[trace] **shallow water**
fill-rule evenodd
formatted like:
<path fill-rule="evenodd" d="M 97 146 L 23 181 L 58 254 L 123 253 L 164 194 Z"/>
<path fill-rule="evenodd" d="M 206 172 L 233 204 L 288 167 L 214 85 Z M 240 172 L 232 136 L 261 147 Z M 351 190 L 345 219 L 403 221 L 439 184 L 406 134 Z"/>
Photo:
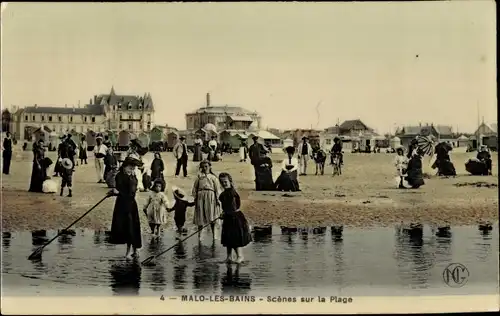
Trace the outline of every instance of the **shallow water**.
<path fill-rule="evenodd" d="M 494 224 L 491 231 L 482 231 L 476 227 L 467 226 L 451 227 L 449 233 L 437 234 L 431 227 L 409 231 L 399 228 L 345 228 L 340 232 L 332 232 L 331 228 L 291 232 L 286 232 L 277 227 L 268 232 L 254 233 L 254 242 L 244 248 L 245 262 L 239 265 L 224 265 L 225 251 L 218 240 L 214 247 L 207 235 L 200 246 L 195 236 L 156 260 L 156 267 L 142 266 L 135 261 L 123 259 L 124 247 L 108 244 L 106 231 L 77 230 L 74 236 L 62 236 L 45 248 L 41 261 L 28 261 L 27 256 L 46 240 L 54 236 L 57 231 L 46 231 L 46 239 L 32 236 L 32 232 L 3 232 L 2 247 L 2 265 L 3 295 L 111 295 L 115 294 L 144 295 L 218 294 L 285 295 L 425 295 L 448 294 L 498 294 L 498 224 Z M 470 274 L 466 285 L 456 288 L 444 284 L 443 271 L 449 263 L 460 263 L 466 266 Z M 176 243 L 173 232 L 166 231 L 160 239 L 155 241 L 149 236 L 143 236 L 142 260 Z"/>

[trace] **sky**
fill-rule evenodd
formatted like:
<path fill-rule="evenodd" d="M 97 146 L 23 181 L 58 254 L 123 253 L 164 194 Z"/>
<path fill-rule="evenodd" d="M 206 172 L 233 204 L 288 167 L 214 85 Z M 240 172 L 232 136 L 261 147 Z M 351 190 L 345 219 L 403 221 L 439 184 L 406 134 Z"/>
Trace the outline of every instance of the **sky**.
<path fill-rule="evenodd" d="M 59 106 L 85 104 L 96 94 L 108 93 L 113 85 L 117 94 L 138 95 L 150 92 L 156 108 L 155 123 L 185 129 L 185 114 L 203 106 L 208 91 L 213 104 L 241 106 L 261 113 L 263 126 L 285 129 L 298 128 L 325 128 L 348 119 L 359 119 L 380 133 L 393 132 L 397 126 L 431 123 L 451 126 L 460 132 L 474 132 L 480 116 L 488 123 L 497 122 L 496 81 L 496 22 L 494 1 L 477 1 L 448 2 L 358 3 L 115 3 L 9 3 L 2 13 L 2 107 L 41 105 Z"/>

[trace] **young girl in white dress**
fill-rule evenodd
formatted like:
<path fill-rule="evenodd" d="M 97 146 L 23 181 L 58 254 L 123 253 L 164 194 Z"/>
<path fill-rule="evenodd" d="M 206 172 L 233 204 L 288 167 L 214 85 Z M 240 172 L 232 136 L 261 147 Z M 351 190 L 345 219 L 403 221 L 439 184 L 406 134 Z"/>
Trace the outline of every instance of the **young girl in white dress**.
<path fill-rule="evenodd" d="M 404 178 L 408 164 L 408 158 L 404 155 L 404 151 L 403 147 L 399 147 L 396 149 L 397 155 L 394 163 L 395 165 L 397 170 L 398 180 L 398 188 L 405 188 L 404 183 L 403 185 L 404 179 Z"/>
<path fill-rule="evenodd" d="M 151 193 L 145 206 L 143 210 L 146 215 L 148 219 L 149 225 L 151 229 L 151 234 L 152 234 L 158 237 L 160 233 L 160 226 L 166 223 L 167 219 L 167 210 L 169 207 L 169 203 L 167 198 L 163 192 L 163 183 L 160 179 L 156 179 L 154 183 Z"/>

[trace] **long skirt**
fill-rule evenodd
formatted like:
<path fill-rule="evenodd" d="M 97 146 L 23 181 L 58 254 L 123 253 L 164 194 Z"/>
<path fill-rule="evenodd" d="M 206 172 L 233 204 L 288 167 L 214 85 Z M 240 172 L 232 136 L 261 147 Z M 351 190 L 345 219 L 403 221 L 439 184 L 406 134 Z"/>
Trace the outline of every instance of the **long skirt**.
<path fill-rule="evenodd" d="M 116 199 L 113 215 L 111 229 L 110 243 L 115 244 L 130 244 L 136 248 L 142 248 L 142 242 L 138 206 L 134 197 L 128 197 L 118 196 Z"/>
<path fill-rule="evenodd" d="M 146 173 L 144 173 L 142 177 L 142 181 L 144 189 L 147 190 L 152 187 L 152 177 Z"/>
<path fill-rule="evenodd" d="M 268 167 L 264 167 L 256 166 L 255 169 L 255 176 L 256 190 L 259 191 L 274 191 L 276 187 L 276 186 L 273 180 L 272 173 L 272 169 Z"/>
<path fill-rule="evenodd" d="M 444 159 L 440 159 L 442 160 L 436 160 L 436 161 L 433 166 L 438 168 L 438 174 L 444 176 L 456 176 L 456 172 L 455 168 L 453 164 L 450 160 Z"/>
<path fill-rule="evenodd" d="M 195 162 L 203 161 L 202 160 L 202 153 L 201 146 L 197 145 L 194 147 L 193 160 Z"/>
<path fill-rule="evenodd" d="M 289 172 L 282 171 L 282 172 L 276 181 L 276 190 L 281 191 L 289 192 L 293 192 L 300 191 L 300 189 L 297 176 L 297 171 Z"/>
<path fill-rule="evenodd" d="M 31 177 L 29 192 L 34 192 L 43 193 L 43 182 L 45 181 L 46 177 L 46 170 L 43 166 L 39 169 L 35 162 L 33 162 L 32 172 Z"/>
<path fill-rule="evenodd" d="M 216 219 L 220 216 L 221 212 L 220 208 L 217 204 L 217 198 L 214 191 L 208 190 L 201 190 L 197 192 L 197 194 L 193 222 L 196 226 L 203 226 L 208 224 Z"/>
<path fill-rule="evenodd" d="M 411 187 L 416 189 L 425 184 L 423 177 L 422 171 L 420 170 L 408 170 L 407 173 L 408 174 L 406 178 L 405 179 Z"/>
<path fill-rule="evenodd" d="M 248 155 L 245 147 L 240 147 L 239 149 L 239 153 L 240 161 L 246 161 L 248 159 Z"/>
<path fill-rule="evenodd" d="M 225 213 L 224 215 L 222 227 L 221 243 L 224 247 L 235 248 L 243 247 L 247 245 L 252 241 L 252 237 L 250 231 L 248 223 L 244 215 L 241 211 L 235 211 L 237 212 Z"/>
<path fill-rule="evenodd" d="M 465 165 L 466 171 L 473 175 L 488 175 L 488 167 L 486 163 L 478 160 L 476 159 L 472 160 L 471 158 Z"/>
<path fill-rule="evenodd" d="M 3 173 L 7 175 L 8 175 L 10 171 L 10 167 L 12 156 L 12 151 L 3 151 Z"/>
<path fill-rule="evenodd" d="M 83 160 L 87 159 L 87 150 L 85 149 L 80 148 L 79 153 L 79 159 Z"/>

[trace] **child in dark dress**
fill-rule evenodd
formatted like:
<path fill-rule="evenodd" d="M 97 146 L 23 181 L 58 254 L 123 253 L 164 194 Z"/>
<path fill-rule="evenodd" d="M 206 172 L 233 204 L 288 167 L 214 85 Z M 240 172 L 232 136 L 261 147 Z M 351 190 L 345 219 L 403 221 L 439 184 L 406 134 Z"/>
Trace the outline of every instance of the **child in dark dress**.
<path fill-rule="evenodd" d="M 219 180 L 224 190 L 219 197 L 223 213 L 222 214 L 222 218 L 223 220 L 221 242 L 223 246 L 227 248 L 227 257 L 226 262 L 231 263 L 231 257 L 233 249 L 237 256 L 236 263 L 241 263 L 243 259 L 242 247 L 248 245 L 252 240 L 248 223 L 244 215 L 240 209 L 241 203 L 240 198 L 233 185 L 232 177 L 227 173 L 222 172 L 219 176 Z"/>
<path fill-rule="evenodd" d="M 173 193 L 175 202 L 172 208 L 168 208 L 168 212 L 174 211 L 174 220 L 177 228 L 177 232 L 178 236 L 175 238 L 179 239 L 179 235 L 184 232 L 186 232 L 184 226 L 186 219 L 186 212 L 188 207 L 194 207 L 196 202 L 188 202 L 185 198 L 185 193 L 181 189 L 177 188 L 173 190 Z"/>

